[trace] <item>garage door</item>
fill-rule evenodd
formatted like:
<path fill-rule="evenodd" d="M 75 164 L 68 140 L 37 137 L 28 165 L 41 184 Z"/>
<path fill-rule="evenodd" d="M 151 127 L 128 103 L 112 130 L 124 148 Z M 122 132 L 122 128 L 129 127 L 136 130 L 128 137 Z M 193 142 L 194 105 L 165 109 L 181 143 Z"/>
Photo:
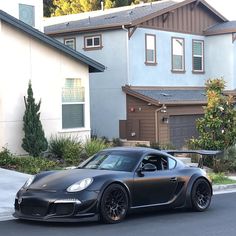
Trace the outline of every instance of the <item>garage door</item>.
<path fill-rule="evenodd" d="M 169 122 L 170 126 L 170 140 L 173 145 L 177 148 L 181 148 L 182 147 L 186 144 L 186 140 L 188 140 L 193 137 L 197 137 L 198 135 L 198 133 L 196 129 L 196 119 L 200 118 L 203 116 L 201 115 L 181 115 L 179 116 L 170 116 Z"/>

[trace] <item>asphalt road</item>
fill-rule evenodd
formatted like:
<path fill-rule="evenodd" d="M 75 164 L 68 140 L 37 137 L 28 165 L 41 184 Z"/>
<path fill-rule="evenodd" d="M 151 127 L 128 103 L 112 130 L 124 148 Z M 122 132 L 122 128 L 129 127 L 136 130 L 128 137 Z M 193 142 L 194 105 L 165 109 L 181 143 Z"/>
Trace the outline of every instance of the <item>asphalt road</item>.
<path fill-rule="evenodd" d="M 181 210 L 141 213 L 130 215 L 123 223 L 112 225 L 106 225 L 98 222 L 80 223 L 47 223 L 31 222 L 16 220 L 6 221 L 0 222 L 0 236 L 76 236 L 80 235 L 83 236 L 129 236 L 159 236 L 218 236 L 236 236 L 236 193 L 214 195 L 211 206 L 208 211 L 201 213 Z"/>

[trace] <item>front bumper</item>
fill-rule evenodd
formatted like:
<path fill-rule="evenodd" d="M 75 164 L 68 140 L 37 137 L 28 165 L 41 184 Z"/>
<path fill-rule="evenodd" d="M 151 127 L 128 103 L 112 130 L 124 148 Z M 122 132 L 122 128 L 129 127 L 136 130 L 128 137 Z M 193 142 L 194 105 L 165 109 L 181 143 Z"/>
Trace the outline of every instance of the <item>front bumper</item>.
<path fill-rule="evenodd" d="M 98 198 L 99 192 L 95 191 L 84 191 L 79 193 L 48 192 L 50 191 L 23 190 L 20 190 L 17 194 L 15 201 L 15 211 L 13 216 L 20 219 L 34 220 L 41 221 L 68 222 L 81 221 L 85 220 L 89 218 L 92 220 L 98 219 Z"/>

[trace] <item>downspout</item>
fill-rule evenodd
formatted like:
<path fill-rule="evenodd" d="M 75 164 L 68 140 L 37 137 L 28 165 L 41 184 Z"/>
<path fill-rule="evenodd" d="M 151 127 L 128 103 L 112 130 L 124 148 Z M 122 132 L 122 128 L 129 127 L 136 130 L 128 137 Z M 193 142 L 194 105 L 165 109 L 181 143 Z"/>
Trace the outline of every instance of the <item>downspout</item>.
<path fill-rule="evenodd" d="M 164 103 L 162 106 L 162 107 L 159 108 L 155 110 L 155 139 L 156 143 L 158 143 L 160 139 L 158 129 L 159 131 L 159 123 L 158 119 L 159 113 L 162 109 L 164 113 L 165 111 L 166 113 L 166 107 Z"/>
<path fill-rule="evenodd" d="M 122 29 L 127 32 L 126 45 L 126 50 L 127 66 L 127 80 L 126 84 L 130 85 L 128 84 L 130 84 L 130 67 L 129 62 L 130 64 L 129 59 L 129 33 L 128 29 L 126 29 L 124 25 L 122 25 Z"/>

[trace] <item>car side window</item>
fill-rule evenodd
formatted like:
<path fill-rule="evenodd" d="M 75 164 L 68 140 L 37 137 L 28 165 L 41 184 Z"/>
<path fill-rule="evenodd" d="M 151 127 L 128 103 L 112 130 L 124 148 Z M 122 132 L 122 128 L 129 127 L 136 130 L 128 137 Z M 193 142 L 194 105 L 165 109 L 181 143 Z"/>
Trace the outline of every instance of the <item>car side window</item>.
<path fill-rule="evenodd" d="M 174 169 L 176 165 L 176 161 L 173 159 L 169 157 L 168 156 L 169 168 L 170 169 Z"/>
<path fill-rule="evenodd" d="M 152 164 L 156 166 L 157 170 L 167 170 L 168 168 L 168 162 L 167 157 L 160 155 L 149 155 L 145 157 L 142 162 L 142 166 L 148 163 Z"/>

